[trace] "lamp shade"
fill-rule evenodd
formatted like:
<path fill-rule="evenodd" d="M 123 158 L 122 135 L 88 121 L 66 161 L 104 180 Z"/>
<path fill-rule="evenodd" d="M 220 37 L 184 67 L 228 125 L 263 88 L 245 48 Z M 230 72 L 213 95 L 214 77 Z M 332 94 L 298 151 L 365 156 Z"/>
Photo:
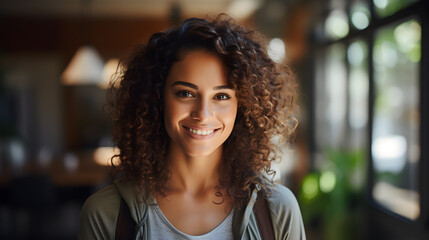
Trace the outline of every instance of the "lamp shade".
<path fill-rule="evenodd" d="M 88 46 L 84 46 L 79 48 L 66 68 L 61 77 L 63 85 L 75 85 L 96 84 L 100 84 L 103 79 L 103 73 L 104 63 L 94 47 Z"/>
<path fill-rule="evenodd" d="M 122 74 L 122 70 L 123 70 L 120 64 L 119 59 L 115 58 L 111 58 L 113 59 L 109 59 L 104 66 L 103 73 L 103 77 L 102 81 L 99 85 L 99 87 L 104 89 L 108 88 L 109 85 L 111 81 L 114 81 L 118 79 Z"/>

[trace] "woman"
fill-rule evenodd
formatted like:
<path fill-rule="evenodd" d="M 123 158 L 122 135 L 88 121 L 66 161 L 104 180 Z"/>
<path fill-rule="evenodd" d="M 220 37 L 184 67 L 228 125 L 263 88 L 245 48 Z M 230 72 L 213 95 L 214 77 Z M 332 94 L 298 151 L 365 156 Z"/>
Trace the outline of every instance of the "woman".
<path fill-rule="evenodd" d="M 113 184 L 97 192 L 87 200 L 82 210 L 79 237 L 83 239 L 114 239 L 119 225 L 124 223 L 118 218 L 123 198 L 135 226 L 134 237 L 145 239 L 261 239 L 261 233 L 253 209 L 256 199 L 266 198 L 275 239 L 306 239 L 299 208 L 295 198 L 289 190 L 282 186 L 272 184 L 261 172 L 272 174 L 270 163 L 275 157 L 275 146 L 269 140 L 280 134 L 287 141 L 296 125 L 293 116 L 296 85 L 289 69 L 278 66 L 267 56 L 262 37 L 255 32 L 247 32 L 223 14 L 212 21 L 194 18 L 184 21 L 181 26 L 153 35 L 147 44 L 138 49 L 127 64 L 120 80 L 112 86 L 114 117 L 114 139 L 120 151 L 118 168 L 123 175 Z"/>

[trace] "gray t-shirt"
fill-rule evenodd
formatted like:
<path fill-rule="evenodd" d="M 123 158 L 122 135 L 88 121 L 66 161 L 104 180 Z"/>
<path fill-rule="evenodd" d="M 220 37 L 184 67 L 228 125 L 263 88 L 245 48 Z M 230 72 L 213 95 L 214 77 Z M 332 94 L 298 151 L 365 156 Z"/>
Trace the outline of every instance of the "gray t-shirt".
<path fill-rule="evenodd" d="M 158 240 L 170 239 L 179 240 L 210 240 L 229 239 L 233 239 L 232 226 L 232 219 L 233 211 L 215 228 L 211 231 L 207 233 L 202 235 L 196 236 L 189 235 L 182 232 L 177 229 L 170 223 L 161 210 L 157 204 L 152 204 L 147 208 L 148 212 L 148 221 L 150 232 L 151 239 Z"/>

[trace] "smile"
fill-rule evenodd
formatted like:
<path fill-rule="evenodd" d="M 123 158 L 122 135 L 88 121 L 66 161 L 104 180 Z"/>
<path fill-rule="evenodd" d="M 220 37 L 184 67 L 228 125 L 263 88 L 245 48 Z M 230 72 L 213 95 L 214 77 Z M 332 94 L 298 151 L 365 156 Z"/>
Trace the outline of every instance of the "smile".
<path fill-rule="evenodd" d="M 199 129 L 195 129 L 187 127 L 183 127 L 187 130 L 193 134 L 201 136 L 204 136 L 209 135 L 218 130 L 219 129 L 202 129 L 204 130 Z"/>

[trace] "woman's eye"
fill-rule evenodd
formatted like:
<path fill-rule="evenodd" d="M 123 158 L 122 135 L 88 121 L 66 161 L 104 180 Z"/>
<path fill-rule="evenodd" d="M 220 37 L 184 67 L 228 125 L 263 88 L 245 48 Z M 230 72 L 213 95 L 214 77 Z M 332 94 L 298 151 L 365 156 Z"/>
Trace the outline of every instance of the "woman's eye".
<path fill-rule="evenodd" d="M 229 95 L 225 94 L 217 94 L 215 97 L 216 100 L 227 100 L 231 98 Z"/>
<path fill-rule="evenodd" d="M 180 92 L 179 90 L 176 94 L 178 97 L 183 98 L 189 98 L 193 97 L 193 95 L 190 91 L 182 90 Z"/>

